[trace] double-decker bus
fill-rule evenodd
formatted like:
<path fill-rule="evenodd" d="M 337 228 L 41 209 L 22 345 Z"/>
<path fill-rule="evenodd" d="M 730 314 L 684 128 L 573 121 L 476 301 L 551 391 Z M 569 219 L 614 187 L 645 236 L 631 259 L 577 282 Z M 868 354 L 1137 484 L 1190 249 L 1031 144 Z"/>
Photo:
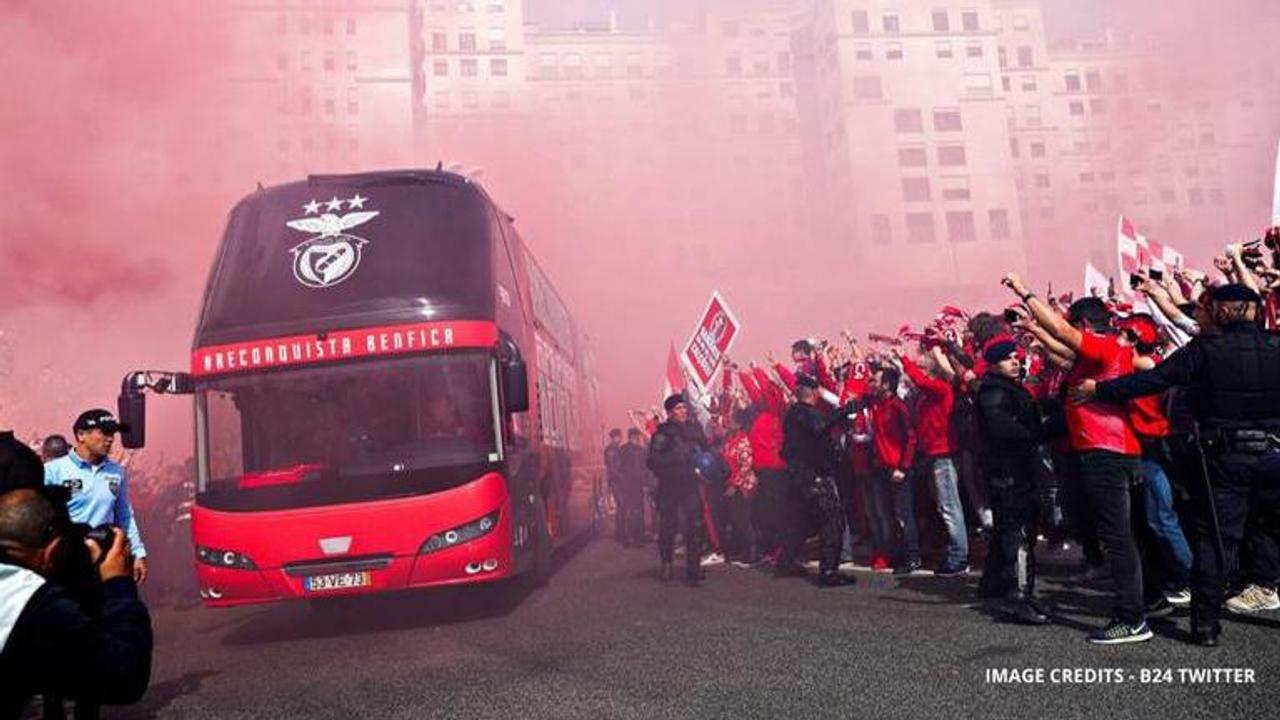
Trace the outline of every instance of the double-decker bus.
<path fill-rule="evenodd" d="M 125 377 L 119 402 L 126 448 L 145 444 L 145 391 L 193 394 L 198 478 L 191 525 L 201 597 L 213 607 L 491 581 L 523 574 L 536 582 L 546 578 L 553 550 L 596 523 L 602 445 L 589 352 L 568 309 L 521 239 L 511 220 L 472 179 L 436 169 L 321 176 L 256 191 L 233 208 L 209 277 L 195 334 L 189 373 L 134 372 Z"/>

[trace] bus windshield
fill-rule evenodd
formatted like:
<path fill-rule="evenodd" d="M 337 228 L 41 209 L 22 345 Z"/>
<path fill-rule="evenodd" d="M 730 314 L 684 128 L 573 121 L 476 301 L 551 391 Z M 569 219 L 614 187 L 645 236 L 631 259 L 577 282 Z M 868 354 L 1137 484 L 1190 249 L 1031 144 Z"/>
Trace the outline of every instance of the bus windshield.
<path fill-rule="evenodd" d="M 198 388 L 196 399 L 200 503 L 208 507 L 231 510 L 260 510 L 331 504 L 426 493 L 446 489 L 474 479 L 502 459 L 500 428 L 497 418 L 496 360 L 484 353 L 448 354 L 275 372 L 214 380 Z"/>

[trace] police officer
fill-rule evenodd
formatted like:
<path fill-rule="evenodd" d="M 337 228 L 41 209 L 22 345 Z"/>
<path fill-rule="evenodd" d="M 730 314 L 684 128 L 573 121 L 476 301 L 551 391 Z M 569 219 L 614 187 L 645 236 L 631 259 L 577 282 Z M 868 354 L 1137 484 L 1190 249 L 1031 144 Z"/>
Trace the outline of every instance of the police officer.
<path fill-rule="evenodd" d="M 994 522 L 994 531 L 979 588 L 980 596 L 1001 599 L 1001 611 L 1018 622 L 1040 626 L 1050 622 L 1049 612 L 1035 599 L 1036 560 L 1034 553 L 1040 507 L 1036 469 L 1038 444 L 1043 438 L 1041 412 L 1034 398 L 1021 381 L 1022 365 L 1014 339 L 997 337 L 984 350 L 984 360 L 989 364 L 976 393 L 977 422 L 983 444 L 983 471 L 989 490 Z"/>
<path fill-rule="evenodd" d="M 700 425 L 690 417 L 690 410 L 682 394 L 677 393 L 667 398 L 663 404 L 669 418 L 657 427 L 650 444 L 647 465 L 657 478 L 658 544 L 661 562 L 660 579 L 666 582 L 673 577 L 674 537 L 679 530 L 685 540 L 686 583 L 695 587 L 703 578 L 701 564 L 703 529 L 703 516 L 699 490 L 699 476 L 695 466 L 696 454 L 708 445 Z"/>
<path fill-rule="evenodd" d="M 108 410 L 94 409 L 82 413 L 73 424 L 75 445 L 69 453 L 46 464 L 44 468 L 44 484 L 63 486 L 71 492 L 68 509 L 72 521 L 95 527 L 106 524 L 118 526 L 126 532 L 134 555 L 133 573 L 136 583 L 143 583 L 147 575 L 146 553 L 128 493 L 127 474 L 123 467 L 108 457 L 117 433 L 128 428 L 120 424 Z"/>
<path fill-rule="evenodd" d="M 795 558 L 806 527 L 805 516 L 811 513 L 817 516 L 820 545 L 818 586 L 823 587 L 851 584 L 853 580 L 839 574 L 838 570 L 845 523 L 834 477 L 838 461 L 831 430 L 845 420 L 850 411 L 848 407 L 837 409 L 830 419 L 817 406 L 819 399 L 819 382 L 811 376 L 800 374 L 796 380 L 796 401 L 784 417 L 781 456 L 787 465 L 791 501 L 795 509 L 786 528 L 777 567 L 780 574 L 795 573 Z"/>
<path fill-rule="evenodd" d="M 1246 285 L 1228 284 L 1209 290 L 1209 308 L 1213 326 L 1153 369 L 1102 383 L 1086 382 L 1074 389 L 1077 399 L 1121 403 L 1133 398 L 1156 394 L 1173 387 L 1185 387 L 1200 439 L 1202 456 L 1207 470 L 1206 482 L 1192 485 L 1195 536 L 1192 597 L 1192 640 L 1203 646 L 1217 645 L 1225 579 L 1237 563 L 1237 555 L 1249 521 L 1257 554 L 1253 564 L 1263 590 L 1274 590 L 1280 567 L 1276 549 L 1280 534 L 1280 337 L 1259 329 L 1261 297 Z"/>

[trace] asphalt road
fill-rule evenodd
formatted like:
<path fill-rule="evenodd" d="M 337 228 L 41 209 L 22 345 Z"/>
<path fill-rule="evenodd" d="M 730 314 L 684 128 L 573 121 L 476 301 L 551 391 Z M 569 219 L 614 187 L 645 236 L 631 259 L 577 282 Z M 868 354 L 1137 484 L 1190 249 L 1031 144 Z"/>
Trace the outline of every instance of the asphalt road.
<path fill-rule="evenodd" d="M 226 610 L 156 608 L 157 647 L 152 688 L 142 703 L 128 709 L 108 709 L 103 717 L 140 718 L 713 718 L 1204 717 L 1247 717 L 1274 712 L 1280 697 L 1280 614 L 1226 625 L 1223 647 L 1205 650 L 1185 643 L 1185 617 L 1154 622 L 1158 637 L 1149 643 L 1114 647 L 1090 646 L 1084 636 L 1108 615 L 1104 592 L 1067 581 L 1072 558 L 1049 558 L 1043 595 L 1062 615 L 1053 627 L 1033 628 L 997 622 L 973 602 L 977 577 L 946 580 L 925 575 L 902 578 L 856 571 L 857 586 L 821 590 L 799 579 L 776 580 L 761 571 L 715 566 L 701 589 L 657 582 L 654 550 L 625 550 L 601 538 L 564 557 L 549 586 L 523 596 L 503 587 L 397 595 L 348 603 L 325 612 L 294 604 Z M 1182 668 L 1244 668 L 1255 674 L 1250 684 L 1187 684 L 1179 682 Z M 987 681 L 988 668 L 1043 669 L 1043 683 L 1008 685 Z M 1075 671 L 1117 669 L 1122 682 L 1053 683 L 1055 668 Z M 1142 684 L 1142 670 L 1170 671 L 1172 684 Z"/>

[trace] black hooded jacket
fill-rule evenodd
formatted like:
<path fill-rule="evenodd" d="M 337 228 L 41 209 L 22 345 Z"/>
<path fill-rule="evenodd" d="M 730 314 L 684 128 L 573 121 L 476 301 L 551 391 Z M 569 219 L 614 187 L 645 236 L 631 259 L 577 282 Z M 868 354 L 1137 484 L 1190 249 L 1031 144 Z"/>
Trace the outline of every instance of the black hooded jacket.
<path fill-rule="evenodd" d="M 659 425 L 650 442 L 647 465 L 659 481 L 658 495 L 681 494 L 697 490 L 698 477 L 695 468 L 695 456 L 698 451 L 706 448 L 707 441 L 701 427 L 693 419 L 680 424 L 670 419 Z"/>
<path fill-rule="evenodd" d="M 1037 445 L 1045 438 L 1040 408 L 1029 390 L 1019 382 L 989 371 L 983 376 L 977 391 L 977 419 L 984 449 L 984 462 L 991 470 L 1007 470 L 1022 467 L 1031 460 Z"/>

